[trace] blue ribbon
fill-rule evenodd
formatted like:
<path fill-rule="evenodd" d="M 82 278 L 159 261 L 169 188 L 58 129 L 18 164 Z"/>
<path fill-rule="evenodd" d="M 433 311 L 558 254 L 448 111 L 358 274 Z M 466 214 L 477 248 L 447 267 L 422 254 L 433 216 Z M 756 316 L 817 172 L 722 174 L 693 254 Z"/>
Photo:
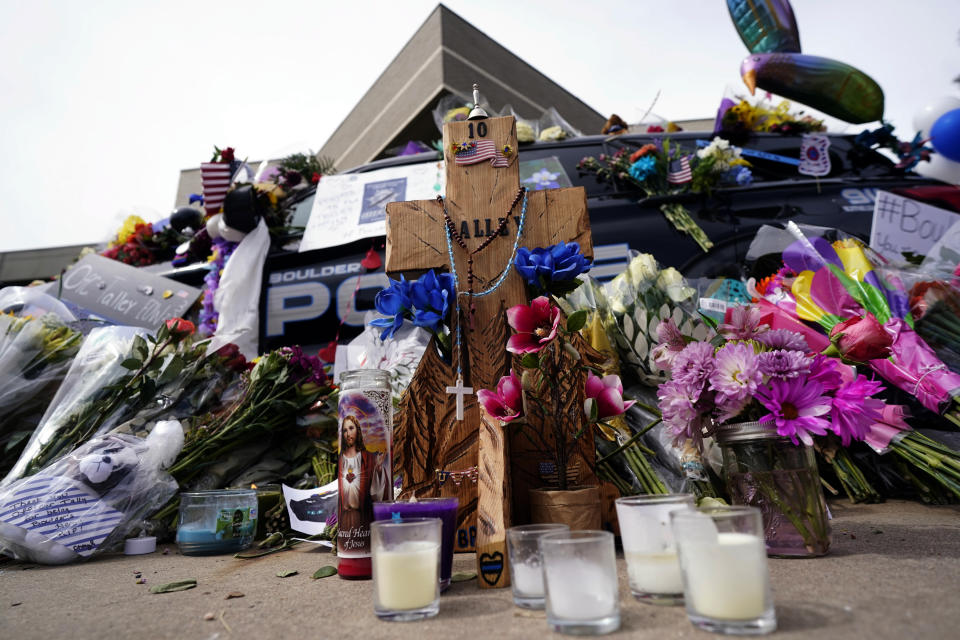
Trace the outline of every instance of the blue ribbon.
<path fill-rule="evenodd" d="M 791 165 L 796 166 L 800 166 L 800 160 L 776 154 L 745 148 L 741 148 L 741 154 L 745 156 L 769 160 Z M 701 148 L 709 146 L 710 142 L 705 140 L 698 139 L 696 142 L 697 146 Z"/>

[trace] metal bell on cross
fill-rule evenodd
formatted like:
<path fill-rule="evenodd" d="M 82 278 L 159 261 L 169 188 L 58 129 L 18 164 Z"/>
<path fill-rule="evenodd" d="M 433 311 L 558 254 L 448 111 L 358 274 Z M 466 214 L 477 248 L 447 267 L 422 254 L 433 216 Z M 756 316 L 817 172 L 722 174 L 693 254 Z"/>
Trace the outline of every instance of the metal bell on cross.
<path fill-rule="evenodd" d="M 484 119 L 489 117 L 487 113 L 479 104 L 479 86 L 475 82 L 473 85 L 473 100 L 474 106 L 468 116 L 468 120 Z"/>

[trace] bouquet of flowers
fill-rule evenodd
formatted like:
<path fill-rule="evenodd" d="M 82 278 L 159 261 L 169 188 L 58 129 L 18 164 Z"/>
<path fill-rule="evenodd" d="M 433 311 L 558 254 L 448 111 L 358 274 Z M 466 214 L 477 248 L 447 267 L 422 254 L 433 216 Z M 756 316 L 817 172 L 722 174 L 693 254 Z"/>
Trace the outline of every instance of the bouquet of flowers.
<path fill-rule="evenodd" d="M 97 329 L 89 334 L 68 373 L 18 461 L 1 484 L 5 485 L 20 477 L 34 474 L 51 462 L 97 435 L 105 433 L 139 413 L 158 414 L 172 406 L 191 377 L 205 349 L 205 345 L 197 345 L 187 340 L 194 330 L 192 323 L 175 317 L 163 325 L 154 336 L 143 336 L 144 331 L 128 327 L 110 327 Z"/>
<path fill-rule="evenodd" d="M 5 472 L 13 463 L 12 457 L 18 455 L 33 429 L 20 429 L 21 420 L 36 411 L 41 411 L 53 393 L 53 388 L 60 383 L 80 347 L 82 336 L 79 332 L 67 326 L 61 318 L 52 312 L 39 317 L 19 317 L 9 314 L 0 314 L 0 417 L 0 450 L 3 454 L 0 464 L 0 472 Z"/>

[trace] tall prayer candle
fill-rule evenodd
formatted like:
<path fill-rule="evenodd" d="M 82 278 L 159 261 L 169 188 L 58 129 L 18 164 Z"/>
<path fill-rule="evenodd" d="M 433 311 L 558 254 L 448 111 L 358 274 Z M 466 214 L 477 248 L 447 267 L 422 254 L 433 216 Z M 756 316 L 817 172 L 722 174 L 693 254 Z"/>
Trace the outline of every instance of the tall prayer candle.
<path fill-rule="evenodd" d="M 370 523 L 373 519 L 373 502 L 393 500 L 392 453 L 392 404 L 389 371 L 374 369 L 362 369 L 342 372 L 338 409 L 339 423 L 338 432 L 339 452 L 337 473 L 338 483 L 338 520 L 337 553 L 339 561 L 338 574 L 346 579 L 362 579 L 371 577 Z"/>

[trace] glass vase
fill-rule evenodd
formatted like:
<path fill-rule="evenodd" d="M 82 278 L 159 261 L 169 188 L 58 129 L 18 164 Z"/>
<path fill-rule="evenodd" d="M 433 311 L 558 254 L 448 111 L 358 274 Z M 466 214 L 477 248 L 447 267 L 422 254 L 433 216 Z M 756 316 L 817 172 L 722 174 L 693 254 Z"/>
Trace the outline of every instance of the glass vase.
<path fill-rule="evenodd" d="M 720 425 L 715 437 L 722 450 L 724 478 L 732 503 L 757 507 L 762 512 L 767 555 L 782 557 L 812 557 L 825 555 L 829 550 L 831 542 L 827 510 L 821 487 L 813 449 L 803 445 L 796 446 L 787 438 L 779 436 L 763 424 L 754 422 Z"/>

